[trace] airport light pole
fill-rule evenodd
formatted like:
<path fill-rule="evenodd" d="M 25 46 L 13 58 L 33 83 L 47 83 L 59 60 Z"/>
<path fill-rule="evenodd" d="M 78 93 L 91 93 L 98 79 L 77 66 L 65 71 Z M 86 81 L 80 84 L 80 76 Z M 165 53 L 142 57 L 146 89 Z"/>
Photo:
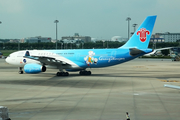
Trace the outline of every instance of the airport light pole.
<path fill-rule="evenodd" d="M 133 24 L 134 29 L 134 33 L 135 33 L 137 24 Z"/>
<path fill-rule="evenodd" d="M 20 41 L 18 41 L 18 52 L 20 49 Z"/>
<path fill-rule="evenodd" d="M 103 49 L 104 47 L 105 40 L 102 40 L 103 44 Z"/>
<path fill-rule="evenodd" d="M 131 18 L 129 16 L 128 18 L 127 16 L 126 21 L 128 21 L 128 41 L 130 37 L 129 38 L 130 34 L 130 24 L 129 26 Z"/>
<path fill-rule="evenodd" d="M 108 47 L 108 39 L 107 41 L 107 49 Z"/>
<path fill-rule="evenodd" d="M 63 42 L 61 42 L 61 49 L 63 49 Z"/>
<path fill-rule="evenodd" d="M 82 42 L 82 50 L 83 48 L 84 42 Z"/>
<path fill-rule="evenodd" d="M 57 23 L 60 21 L 56 20 L 53 22 L 56 23 L 56 50 L 57 48 Z"/>

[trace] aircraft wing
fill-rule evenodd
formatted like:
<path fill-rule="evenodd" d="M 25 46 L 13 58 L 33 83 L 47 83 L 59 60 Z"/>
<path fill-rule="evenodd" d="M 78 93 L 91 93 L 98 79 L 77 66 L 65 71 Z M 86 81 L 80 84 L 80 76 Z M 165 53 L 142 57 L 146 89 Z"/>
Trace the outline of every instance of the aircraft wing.
<path fill-rule="evenodd" d="M 154 49 L 157 51 L 168 49 L 174 48 L 172 47 L 166 47 L 167 48 Z"/>
<path fill-rule="evenodd" d="M 43 56 L 24 56 L 24 58 L 27 58 L 38 61 L 45 65 L 59 66 L 60 65 L 72 65 L 72 63 L 67 60 L 63 60 L 63 57 L 62 59 L 58 57 L 58 58 L 49 57 Z"/>
<path fill-rule="evenodd" d="M 44 55 L 46 54 L 42 55 L 37 55 L 37 54 L 35 51 L 34 54 L 30 55 L 30 52 L 28 51 L 26 51 L 25 56 L 22 57 L 38 61 L 42 64 L 44 65 L 57 66 L 55 67 L 62 66 L 70 68 L 79 68 L 79 66 L 77 64 L 70 60 L 64 57 L 57 54 L 49 55 Z"/>
<path fill-rule="evenodd" d="M 174 48 L 172 47 L 167 47 L 165 48 L 155 49 L 151 52 L 147 54 L 143 55 L 146 56 L 148 56 L 155 55 L 157 51 L 159 51 L 169 49 Z"/>
<path fill-rule="evenodd" d="M 55 66 L 60 65 L 71 65 L 71 63 L 69 63 L 69 62 L 62 59 L 53 58 L 53 57 L 39 56 L 24 56 L 24 58 L 26 58 L 38 61 L 44 64 L 45 65 L 57 65 Z"/>

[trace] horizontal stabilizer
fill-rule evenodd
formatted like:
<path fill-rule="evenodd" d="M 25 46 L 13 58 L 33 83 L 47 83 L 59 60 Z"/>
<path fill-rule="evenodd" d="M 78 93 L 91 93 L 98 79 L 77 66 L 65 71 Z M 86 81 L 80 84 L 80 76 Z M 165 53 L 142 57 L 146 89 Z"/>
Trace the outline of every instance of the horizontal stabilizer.
<path fill-rule="evenodd" d="M 133 48 L 128 49 L 130 50 L 130 55 L 132 56 L 136 56 L 142 54 L 146 54 L 152 52 L 152 49 L 141 49 Z"/>
<path fill-rule="evenodd" d="M 130 55 L 132 56 L 136 56 L 144 52 L 136 48 L 131 48 L 129 49 L 130 51 Z"/>

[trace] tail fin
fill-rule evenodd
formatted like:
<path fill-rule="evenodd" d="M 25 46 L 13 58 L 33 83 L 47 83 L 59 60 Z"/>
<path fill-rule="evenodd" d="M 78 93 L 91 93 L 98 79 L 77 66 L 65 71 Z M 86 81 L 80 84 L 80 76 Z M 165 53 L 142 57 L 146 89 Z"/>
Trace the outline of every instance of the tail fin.
<path fill-rule="evenodd" d="M 148 16 L 136 31 L 133 35 L 121 48 L 133 48 L 146 49 L 148 47 L 152 32 L 155 22 L 157 16 Z"/>

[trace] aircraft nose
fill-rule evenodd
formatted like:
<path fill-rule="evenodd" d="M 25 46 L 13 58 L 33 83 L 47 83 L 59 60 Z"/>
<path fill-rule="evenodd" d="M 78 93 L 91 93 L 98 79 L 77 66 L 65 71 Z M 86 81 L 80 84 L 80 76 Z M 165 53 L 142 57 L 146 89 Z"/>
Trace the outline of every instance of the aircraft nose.
<path fill-rule="evenodd" d="M 6 63 L 9 63 L 9 57 L 8 57 L 5 59 Z"/>

